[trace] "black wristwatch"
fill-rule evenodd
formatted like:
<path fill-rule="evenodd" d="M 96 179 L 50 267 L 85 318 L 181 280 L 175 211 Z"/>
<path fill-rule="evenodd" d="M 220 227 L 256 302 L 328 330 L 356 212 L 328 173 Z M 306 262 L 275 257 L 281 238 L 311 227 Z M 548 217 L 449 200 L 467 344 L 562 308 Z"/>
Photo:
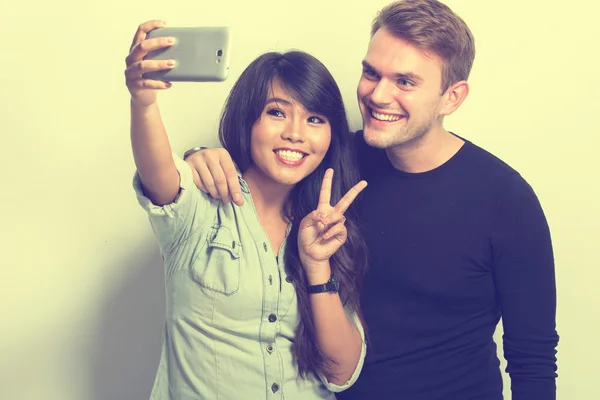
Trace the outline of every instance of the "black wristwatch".
<path fill-rule="evenodd" d="M 332 272 L 331 278 L 327 282 L 323 284 L 313 285 L 309 285 L 307 289 L 309 294 L 328 292 L 339 292 L 340 283 L 336 277 Z"/>

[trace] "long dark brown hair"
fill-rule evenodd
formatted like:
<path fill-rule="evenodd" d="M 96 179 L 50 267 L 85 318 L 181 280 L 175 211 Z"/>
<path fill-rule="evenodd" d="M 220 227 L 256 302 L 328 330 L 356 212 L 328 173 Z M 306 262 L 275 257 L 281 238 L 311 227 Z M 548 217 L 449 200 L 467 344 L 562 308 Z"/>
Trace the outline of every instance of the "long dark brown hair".
<path fill-rule="evenodd" d="M 219 136 L 221 144 L 228 151 L 242 173 L 252 165 L 250 149 L 250 138 L 252 127 L 261 115 L 275 79 L 286 89 L 289 95 L 306 109 L 326 117 L 331 127 L 331 141 L 330 146 L 322 162 L 311 174 L 295 185 L 287 199 L 284 209 L 285 215 L 293 224 L 287 239 L 285 255 L 285 269 L 295 287 L 298 303 L 300 318 L 293 345 L 293 350 L 300 374 L 304 377 L 311 372 L 320 373 L 331 378 L 330 361 L 318 346 L 307 287 L 308 282 L 299 258 L 297 239 L 299 224 L 304 217 L 316 209 L 322 180 L 327 168 L 333 168 L 335 173 L 332 184 L 331 201 L 333 205 L 360 180 L 355 158 L 345 109 L 340 91 L 334 79 L 324 65 L 311 55 L 300 51 L 291 51 L 284 53 L 271 52 L 261 55 L 246 68 L 230 92 L 220 121 Z M 340 281 L 340 296 L 346 308 L 362 317 L 359 305 L 360 284 L 367 265 L 366 246 L 357 226 L 357 211 L 352 205 L 345 213 L 348 236 L 346 242 L 330 259 L 331 270 Z"/>

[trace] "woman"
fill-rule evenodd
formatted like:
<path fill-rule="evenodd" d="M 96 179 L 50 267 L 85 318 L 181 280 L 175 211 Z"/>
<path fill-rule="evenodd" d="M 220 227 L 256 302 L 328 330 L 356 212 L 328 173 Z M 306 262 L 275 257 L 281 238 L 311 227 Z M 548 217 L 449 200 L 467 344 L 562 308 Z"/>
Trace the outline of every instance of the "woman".
<path fill-rule="evenodd" d="M 126 79 L 131 95 L 131 141 L 137 172 L 133 183 L 141 206 L 146 209 L 160 246 L 165 268 L 167 307 L 162 353 L 151 399 L 334 399 L 333 393 L 346 389 L 355 381 L 363 364 L 366 348 L 358 303 L 358 283 L 366 264 L 366 248 L 357 230 L 351 203 L 367 183 L 358 179 L 350 153 L 347 121 L 339 89 L 325 67 L 313 57 L 301 52 L 267 53 L 251 63 L 236 82 L 228 98 L 220 124 L 220 140 L 239 166 L 245 204 L 241 207 L 215 200 L 195 188 L 190 167 L 172 152 L 157 106 L 157 91 L 169 88 L 170 84 L 141 78 L 147 72 L 169 68 L 166 61 L 142 60 L 148 52 L 170 45 L 165 38 L 146 39 L 146 32 L 165 25 L 155 20 L 140 25 L 127 60 Z"/>

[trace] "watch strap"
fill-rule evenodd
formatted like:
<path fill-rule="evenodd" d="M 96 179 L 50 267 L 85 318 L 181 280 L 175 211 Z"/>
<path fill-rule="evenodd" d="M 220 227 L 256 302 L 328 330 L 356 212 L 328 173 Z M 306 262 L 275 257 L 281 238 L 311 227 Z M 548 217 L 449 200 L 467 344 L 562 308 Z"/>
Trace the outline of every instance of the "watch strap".
<path fill-rule="evenodd" d="M 339 282 L 333 273 L 330 278 L 325 284 L 310 285 L 306 288 L 309 294 L 329 292 L 339 292 Z"/>

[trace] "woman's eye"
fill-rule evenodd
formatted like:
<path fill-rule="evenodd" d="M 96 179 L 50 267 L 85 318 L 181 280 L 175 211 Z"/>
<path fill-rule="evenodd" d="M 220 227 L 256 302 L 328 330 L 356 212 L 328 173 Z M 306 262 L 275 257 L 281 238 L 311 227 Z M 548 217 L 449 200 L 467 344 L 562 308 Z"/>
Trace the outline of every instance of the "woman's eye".
<path fill-rule="evenodd" d="M 267 114 L 277 117 L 284 117 L 284 113 L 281 110 L 277 109 L 271 109 L 267 111 Z"/>
<path fill-rule="evenodd" d="M 311 123 L 317 124 L 321 124 L 325 123 L 325 120 L 322 118 L 316 116 L 312 116 L 308 118 L 308 121 Z"/>

